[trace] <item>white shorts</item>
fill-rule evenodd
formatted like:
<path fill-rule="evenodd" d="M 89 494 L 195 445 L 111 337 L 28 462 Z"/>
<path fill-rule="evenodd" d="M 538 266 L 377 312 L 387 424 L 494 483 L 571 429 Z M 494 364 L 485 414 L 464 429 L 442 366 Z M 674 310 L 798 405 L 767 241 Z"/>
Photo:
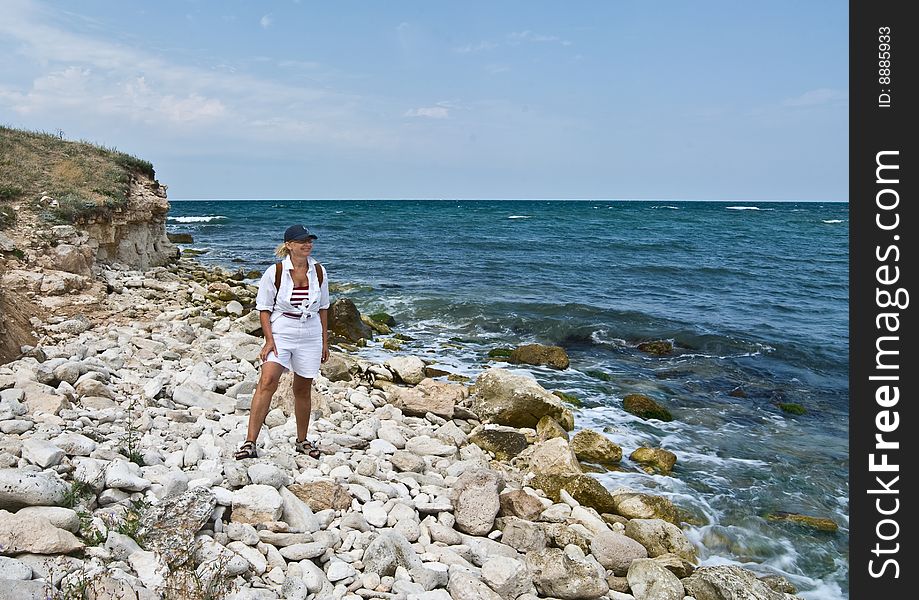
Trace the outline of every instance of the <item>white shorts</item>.
<path fill-rule="evenodd" d="M 272 331 L 277 353 L 270 353 L 266 360 L 274 362 L 304 378 L 314 378 L 319 374 L 322 350 L 322 328 L 321 321 L 318 315 L 303 319 L 294 319 L 281 315 L 272 324 Z"/>

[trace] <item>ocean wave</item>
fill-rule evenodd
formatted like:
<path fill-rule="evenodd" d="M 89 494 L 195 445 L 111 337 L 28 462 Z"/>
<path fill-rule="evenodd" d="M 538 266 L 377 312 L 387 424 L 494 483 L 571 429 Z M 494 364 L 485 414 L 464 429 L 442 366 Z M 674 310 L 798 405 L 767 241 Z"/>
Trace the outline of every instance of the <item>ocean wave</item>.
<path fill-rule="evenodd" d="M 842 223 L 845 220 L 837 219 L 829 219 L 827 220 L 822 220 L 823 223 L 830 224 Z"/>
<path fill-rule="evenodd" d="M 651 207 L 653 209 L 662 209 L 679 210 L 679 207 L 675 206 L 665 205 L 656 205 Z"/>
<path fill-rule="evenodd" d="M 724 207 L 728 210 L 753 210 L 757 211 L 762 210 L 758 207 L 752 206 L 726 206 L 728 207 Z"/>
<path fill-rule="evenodd" d="M 167 217 L 167 221 L 174 221 L 180 223 L 186 223 L 209 222 L 216 220 L 227 219 L 228 217 L 220 215 L 213 215 L 211 216 L 197 216 L 175 217 Z"/>
<path fill-rule="evenodd" d="M 507 219 L 528 219 L 532 217 L 528 215 L 512 215 L 507 217 L 509 218 Z"/>

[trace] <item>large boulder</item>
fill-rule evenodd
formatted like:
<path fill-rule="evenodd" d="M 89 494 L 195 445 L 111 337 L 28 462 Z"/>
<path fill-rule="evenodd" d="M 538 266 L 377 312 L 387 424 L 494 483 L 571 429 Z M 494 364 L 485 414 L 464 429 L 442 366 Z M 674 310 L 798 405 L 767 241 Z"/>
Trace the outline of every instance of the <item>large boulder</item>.
<path fill-rule="evenodd" d="M 15 510 L 27 506 L 59 506 L 64 504 L 65 499 L 70 487 L 56 475 L 43 472 L 33 472 L 16 469 L 0 469 L 0 509 Z"/>
<path fill-rule="evenodd" d="M 631 565 L 626 576 L 631 591 L 636 600 L 681 600 L 685 597 L 683 585 L 677 577 L 663 566 L 650 559 L 636 559 Z"/>
<path fill-rule="evenodd" d="M 399 532 L 393 529 L 389 529 L 382 532 L 373 539 L 364 551 L 363 559 L 365 572 L 374 573 L 380 576 L 393 576 L 397 568 L 401 566 L 408 570 L 420 566 L 422 562 L 415 552 L 408 540 Z"/>
<path fill-rule="evenodd" d="M 395 374 L 399 381 L 411 385 L 418 385 L 425 377 L 424 371 L 425 363 L 418 356 L 397 356 L 385 361 L 384 366 L 391 372 Z"/>
<path fill-rule="evenodd" d="M 0 545 L 0 554 L 7 555 L 16 555 L 24 553 L 41 554 L 66 554 L 84 549 L 84 544 L 72 533 L 54 526 L 45 518 L 32 514 L 14 514 L 4 510 L 0 510 Z"/>
<path fill-rule="evenodd" d="M 352 301 L 347 298 L 340 298 L 331 304 L 328 315 L 328 326 L 331 333 L 338 337 L 350 342 L 357 342 L 362 339 L 373 339 L 373 330 L 362 321 L 360 313 Z"/>
<path fill-rule="evenodd" d="M 560 399 L 539 385 L 534 379 L 502 369 L 489 369 L 480 375 L 471 389 L 472 397 L 472 410 L 484 421 L 521 428 L 535 428 L 540 419 L 548 414 L 563 425 L 574 423 L 571 413 L 562 403 Z"/>
<path fill-rule="evenodd" d="M 558 346 L 550 346 L 539 344 L 527 344 L 519 346 L 511 352 L 508 362 L 517 364 L 540 365 L 544 365 L 563 370 L 569 367 L 569 359 L 564 349 Z"/>
<path fill-rule="evenodd" d="M 287 488 L 308 505 L 313 512 L 317 512 L 328 509 L 341 510 L 346 510 L 350 508 L 352 503 L 352 496 L 346 488 L 336 482 L 327 480 L 317 480 L 315 481 L 292 485 Z"/>
<path fill-rule="evenodd" d="M 787 596 L 783 593 L 773 590 L 764 582 L 757 578 L 753 572 L 734 565 L 720 565 L 722 566 L 702 567 L 695 570 L 692 575 L 682 580 L 686 593 L 698 600 L 787 600 Z"/>
<path fill-rule="evenodd" d="M 584 429 L 575 434 L 571 440 L 570 445 L 571 449 L 579 459 L 589 462 L 599 463 L 605 465 L 613 465 L 619 463 L 622 457 L 622 448 L 600 433 L 590 429 Z"/>
<path fill-rule="evenodd" d="M 650 474 L 658 473 L 666 475 L 670 474 L 677 460 L 676 456 L 673 452 L 660 448 L 639 447 L 631 454 L 629 458 L 638 463 L 644 471 Z"/>
<path fill-rule="evenodd" d="M 678 510 L 667 498 L 633 491 L 626 488 L 618 488 L 611 493 L 614 508 L 611 512 L 625 517 L 629 519 L 662 519 L 679 526 L 680 520 Z"/>
<path fill-rule="evenodd" d="M 591 553 L 603 567 L 610 570 L 617 576 L 623 576 L 627 573 L 632 562 L 637 559 L 644 559 L 648 557 L 648 553 L 645 547 L 636 540 L 621 534 L 606 530 L 598 533 L 590 541 L 590 549 Z"/>
<path fill-rule="evenodd" d="M 615 503 L 612 495 L 600 482 L 588 475 L 582 474 L 553 475 L 537 474 L 529 481 L 528 486 L 542 490 L 556 502 L 560 501 L 560 491 L 563 489 L 582 505 L 594 508 L 599 513 L 615 513 Z"/>
<path fill-rule="evenodd" d="M 401 409 L 404 414 L 411 416 L 423 416 L 429 412 L 446 419 L 452 419 L 454 414 L 455 406 L 467 396 L 466 386 L 424 378 L 413 388 L 391 386 L 387 388 L 390 402 Z"/>
<path fill-rule="evenodd" d="M 529 445 L 525 435 L 514 428 L 491 424 L 476 427 L 469 435 L 469 441 L 477 445 L 484 450 L 492 452 L 497 460 L 507 461 L 523 452 Z"/>
<path fill-rule="evenodd" d="M 569 545 L 564 550 L 556 548 L 547 548 L 541 551 L 527 553 L 526 560 L 535 585 L 541 596 L 548 596 L 564 600 L 580 600 L 595 599 L 608 593 L 609 589 L 606 579 L 605 569 L 593 557 L 586 557 L 575 545 Z"/>
<path fill-rule="evenodd" d="M 575 455 L 565 439 L 557 437 L 544 442 L 538 443 L 528 448 L 520 454 L 520 460 L 526 462 L 529 466 L 529 470 L 537 474 L 552 475 L 561 475 L 576 474 L 582 471 Z"/>
<path fill-rule="evenodd" d="M 656 557 L 667 554 L 674 554 L 692 563 L 697 563 L 696 550 L 680 528 L 669 522 L 659 519 L 636 519 L 628 520 L 625 526 L 625 535 L 635 540 L 647 549 L 649 557 Z"/>

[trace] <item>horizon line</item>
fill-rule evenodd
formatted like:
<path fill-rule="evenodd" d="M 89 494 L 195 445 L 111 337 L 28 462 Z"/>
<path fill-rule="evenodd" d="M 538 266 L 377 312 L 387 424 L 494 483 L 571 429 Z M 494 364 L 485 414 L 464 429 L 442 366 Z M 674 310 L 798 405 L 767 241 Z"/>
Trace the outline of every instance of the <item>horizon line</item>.
<path fill-rule="evenodd" d="M 797 199 L 793 200 L 785 199 L 780 200 L 722 199 L 650 198 L 635 199 L 623 198 L 434 198 L 430 197 L 422 198 L 403 198 L 399 197 L 387 198 L 366 197 L 362 198 L 298 198 L 294 197 L 284 198 L 167 198 L 169 202 L 214 201 L 250 201 L 257 202 L 280 201 L 297 201 L 301 202 L 322 201 L 483 201 L 502 202 L 535 201 L 558 202 L 720 202 L 773 203 L 849 203 L 849 199 L 841 200 L 817 200 Z"/>

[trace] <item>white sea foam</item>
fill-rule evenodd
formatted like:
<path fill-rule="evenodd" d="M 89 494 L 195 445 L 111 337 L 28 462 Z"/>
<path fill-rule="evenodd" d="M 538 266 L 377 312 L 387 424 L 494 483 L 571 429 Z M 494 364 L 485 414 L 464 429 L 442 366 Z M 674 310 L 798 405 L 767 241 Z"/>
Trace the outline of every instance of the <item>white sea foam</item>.
<path fill-rule="evenodd" d="M 824 220 L 821 222 L 828 224 L 833 224 L 845 222 L 843 220 L 839 219 L 830 219 L 828 220 Z"/>
<path fill-rule="evenodd" d="M 675 206 L 663 205 L 657 205 L 652 207 L 654 209 L 664 209 L 679 210 L 679 207 Z"/>
<path fill-rule="evenodd" d="M 225 219 L 228 217 L 217 215 L 215 216 L 198 216 L 176 217 L 167 217 L 167 220 L 182 223 L 209 222 L 216 220 Z"/>
<path fill-rule="evenodd" d="M 731 210 L 753 210 L 757 211 L 761 209 L 759 207 L 751 206 L 729 206 L 724 208 Z"/>
<path fill-rule="evenodd" d="M 532 217 L 528 215 L 527 215 L 512 215 L 507 218 L 509 219 L 528 219 Z"/>

